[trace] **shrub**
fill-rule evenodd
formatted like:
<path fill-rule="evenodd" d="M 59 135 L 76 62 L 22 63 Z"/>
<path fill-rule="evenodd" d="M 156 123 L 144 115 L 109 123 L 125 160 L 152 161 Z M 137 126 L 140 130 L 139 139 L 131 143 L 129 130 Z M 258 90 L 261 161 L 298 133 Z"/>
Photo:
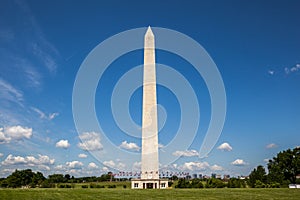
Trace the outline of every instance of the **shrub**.
<path fill-rule="evenodd" d="M 42 182 L 40 186 L 42 188 L 55 188 L 55 184 L 53 183 L 51 183 L 47 180 L 46 180 Z"/>
<path fill-rule="evenodd" d="M 256 180 L 255 184 L 255 188 L 265 188 L 266 186 L 264 183 L 259 180 Z"/>
<path fill-rule="evenodd" d="M 88 188 L 88 185 L 83 185 L 80 187 L 84 188 Z"/>
<path fill-rule="evenodd" d="M 108 185 L 108 188 L 116 188 L 116 185 Z"/>
<path fill-rule="evenodd" d="M 90 184 L 90 188 L 106 188 L 102 185 L 100 185 L 92 183 Z"/>

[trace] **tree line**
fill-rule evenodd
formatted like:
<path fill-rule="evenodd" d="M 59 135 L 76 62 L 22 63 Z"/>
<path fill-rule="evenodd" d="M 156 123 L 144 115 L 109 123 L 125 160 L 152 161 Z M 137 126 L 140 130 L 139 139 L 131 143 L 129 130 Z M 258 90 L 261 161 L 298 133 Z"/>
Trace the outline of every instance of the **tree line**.
<path fill-rule="evenodd" d="M 300 178 L 297 179 L 297 175 L 300 176 L 300 147 L 297 147 L 292 150 L 290 149 L 278 153 L 277 156 L 269 160 L 267 165 L 268 173 L 267 175 L 265 168 L 260 165 L 255 168 L 250 174 L 248 183 L 250 187 L 256 188 L 273 187 L 288 187 L 289 184 L 300 184 Z"/>
<path fill-rule="evenodd" d="M 66 186 L 68 187 L 70 185 L 64 184 L 61 183 L 75 183 L 96 182 L 113 181 L 115 180 L 111 172 L 107 173 L 108 174 L 103 174 L 99 177 L 94 176 L 88 177 L 83 177 L 75 178 L 75 177 L 68 174 L 62 175 L 64 174 L 53 174 L 48 176 L 48 178 L 44 177 L 44 175 L 40 172 L 34 172 L 30 169 L 27 169 L 23 170 L 16 170 L 10 175 L 6 178 L 1 178 L 0 181 L 0 187 L 3 188 L 11 188 L 28 187 L 33 188 L 37 187 L 46 188 L 51 188 L 56 187 L 57 184 L 61 184 L 61 186 Z"/>

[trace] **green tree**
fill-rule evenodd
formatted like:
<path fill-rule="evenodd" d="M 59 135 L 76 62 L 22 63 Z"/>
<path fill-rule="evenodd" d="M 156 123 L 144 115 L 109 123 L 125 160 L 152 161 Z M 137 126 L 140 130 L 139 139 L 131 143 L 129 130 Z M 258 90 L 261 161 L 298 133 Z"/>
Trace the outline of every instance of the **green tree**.
<path fill-rule="evenodd" d="M 30 187 L 36 187 L 37 185 L 41 185 L 44 180 L 46 179 L 42 173 L 40 172 L 36 172 L 33 177 L 30 185 L 32 186 Z"/>
<path fill-rule="evenodd" d="M 7 177 L 5 181 L 5 185 L 8 187 L 16 188 L 17 187 L 26 186 L 35 187 L 36 185 L 41 183 L 45 178 L 41 172 L 34 173 L 31 169 L 27 169 L 23 170 L 17 170 Z"/>
<path fill-rule="evenodd" d="M 54 175 L 49 175 L 48 177 L 49 183 L 60 183 L 64 182 L 64 175 L 62 174 L 52 174 Z"/>
<path fill-rule="evenodd" d="M 98 179 L 98 180 L 102 182 L 103 181 L 114 181 L 115 180 L 114 176 L 112 172 L 108 172 L 107 174 L 102 174 Z M 95 176 L 95 180 L 97 180 L 96 178 Z"/>
<path fill-rule="evenodd" d="M 245 181 L 240 179 L 234 178 L 230 178 L 227 185 L 228 188 L 245 188 L 246 186 Z"/>
<path fill-rule="evenodd" d="M 268 178 L 270 182 L 276 182 L 282 184 L 287 184 L 288 182 L 292 183 L 296 183 L 296 175 L 300 174 L 300 147 L 297 147 L 293 149 L 294 150 L 289 149 L 285 151 L 279 152 L 276 157 L 275 157 L 271 160 L 269 160 L 268 167 L 269 173 Z"/>
<path fill-rule="evenodd" d="M 203 188 L 204 186 L 201 180 L 202 179 L 194 178 L 196 179 L 192 179 L 191 186 L 193 188 Z"/>
<path fill-rule="evenodd" d="M 184 178 L 180 178 L 178 181 L 178 184 L 174 187 L 177 188 L 191 188 L 191 185 L 189 181 Z"/>
<path fill-rule="evenodd" d="M 178 177 L 175 175 L 173 175 L 170 179 L 174 181 L 178 180 Z"/>
<path fill-rule="evenodd" d="M 208 188 L 224 188 L 225 186 L 225 184 L 222 180 L 214 178 L 211 178 L 207 180 L 206 183 L 205 187 Z"/>
<path fill-rule="evenodd" d="M 64 178 L 64 182 L 68 182 L 69 181 L 71 176 L 69 174 L 65 174 Z"/>
<path fill-rule="evenodd" d="M 254 188 L 257 180 L 258 180 L 262 183 L 266 184 L 267 180 L 266 172 L 264 167 L 260 165 L 250 173 L 248 183 L 250 187 Z"/>

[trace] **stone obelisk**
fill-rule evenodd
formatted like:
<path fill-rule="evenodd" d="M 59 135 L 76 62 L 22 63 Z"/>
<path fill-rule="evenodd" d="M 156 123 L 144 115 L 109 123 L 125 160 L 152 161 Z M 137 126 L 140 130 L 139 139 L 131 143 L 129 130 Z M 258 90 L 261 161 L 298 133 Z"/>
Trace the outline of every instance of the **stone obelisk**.
<path fill-rule="evenodd" d="M 132 179 L 131 184 L 133 189 L 166 189 L 168 186 L 168 179 L 159 179 L 159 171 L 158 148 L 158 129 L 157 125 L 158 121 L 157 110 L 157 103 L 156 80 L 155 50 L 155 37 L 149 25 L 144 38 L 144 61 L 143 84 L 143 96 L 142 119 L 142 135 L 141 170 L 141 177 L 138 179 Z"/>
<path fill-rule="evenodd" d="M 142 147 L 141 170 L 141 179 L 159 179 L 158 166 L 158 143 L 157 112 L 157 104 L 156 81 L 156 77 L 155 54 L 155 40 L 153 32 L 149 26 L 145 35 L 144 42 L 144 61 L 143 84 L 143 98 L 142 121 Z"/>

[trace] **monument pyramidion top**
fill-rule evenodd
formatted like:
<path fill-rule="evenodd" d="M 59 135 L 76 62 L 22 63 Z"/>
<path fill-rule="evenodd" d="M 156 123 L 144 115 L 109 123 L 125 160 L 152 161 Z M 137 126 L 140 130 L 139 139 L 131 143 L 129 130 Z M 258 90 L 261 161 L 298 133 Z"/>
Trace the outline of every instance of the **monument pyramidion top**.
<path fill-rule="evenodd" d="M 145 42 L 144 48 L 147 49 L 154 49 L 155 47 L 154 35 L 150 26 L 149 26 L 146 32 L 145 37 L 144 44 Z"/>
<path fill-rule="evenodd" d="M 146 37 L 149 36 L 154 36 L 154 35 L 150 26 L 149 25 L 147 31 L 145 35 Z"/>

